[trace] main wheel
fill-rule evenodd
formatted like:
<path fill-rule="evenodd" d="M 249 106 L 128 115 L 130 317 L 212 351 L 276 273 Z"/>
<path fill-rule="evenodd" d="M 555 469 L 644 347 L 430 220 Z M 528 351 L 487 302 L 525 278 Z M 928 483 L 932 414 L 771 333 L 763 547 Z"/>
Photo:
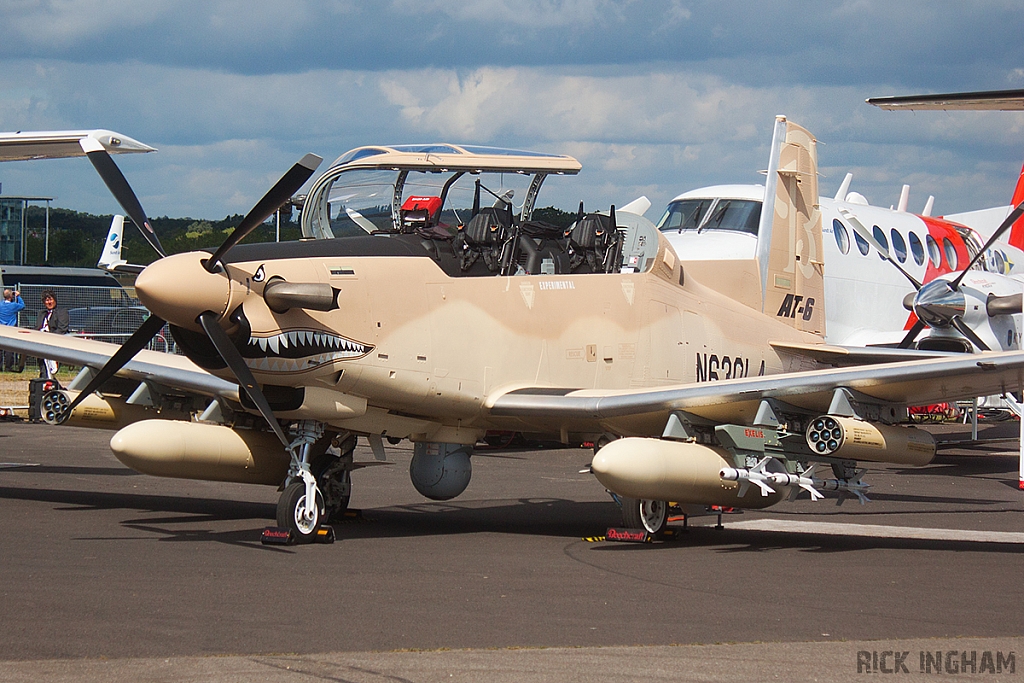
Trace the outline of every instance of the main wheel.
<path fill-rule="evenodd" d="M 278 502 L 276 518 L 278 527 L 290 529 L 299 543 L 312 542 L 321 521 L 323 505 L 323 498 L 318 491 L 316 503 L 313 507 L 312 519 L 306 519 L 307 504 L 305 483 L 300 479 L 290 484 L 283 492 Z"/>
<path fill-rule="evenodd" d="M 668 516 L 668 505 L 666 501 L 643 499 L 622 498 L 622 504 L 623 522 L 626 527 L 633 528 L 642 528 L 652 535 L 660 534 L 666 527 Z"/>

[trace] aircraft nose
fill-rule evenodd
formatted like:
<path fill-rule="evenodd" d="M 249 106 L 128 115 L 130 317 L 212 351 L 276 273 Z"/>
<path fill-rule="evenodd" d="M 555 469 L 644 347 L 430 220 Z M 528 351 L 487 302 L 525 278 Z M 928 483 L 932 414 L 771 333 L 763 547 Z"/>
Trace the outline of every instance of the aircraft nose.
<path fill-rule="evenodd" d="M 209 258 L 207 252 L 190 252 L 162 258 L 150 265 L 138 275 L 135 285 L 137 295 L 141 301 L 152 313 L 178 326 L 200 331 L 196 318 L 205 311 L 211 311 L 220 315 L 226 311 L 230 295 L 230 280 L 222 271 L 211 273 L 202 266 L 202 260 Z"/>

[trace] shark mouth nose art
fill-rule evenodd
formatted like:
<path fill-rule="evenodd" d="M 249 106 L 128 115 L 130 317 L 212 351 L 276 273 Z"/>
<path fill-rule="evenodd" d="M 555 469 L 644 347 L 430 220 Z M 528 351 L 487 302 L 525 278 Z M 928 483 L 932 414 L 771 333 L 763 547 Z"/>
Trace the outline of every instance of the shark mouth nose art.
<path fill-rule="evenodd" d="M 241 354 L 252 370 L 275 372 L 291 372 L 311 369 L 332 362 L 356 359 L 367 355 L 374 347 L 334 334 L 311 330 L 290 330 L 267 336 L 250 336 Z"/>

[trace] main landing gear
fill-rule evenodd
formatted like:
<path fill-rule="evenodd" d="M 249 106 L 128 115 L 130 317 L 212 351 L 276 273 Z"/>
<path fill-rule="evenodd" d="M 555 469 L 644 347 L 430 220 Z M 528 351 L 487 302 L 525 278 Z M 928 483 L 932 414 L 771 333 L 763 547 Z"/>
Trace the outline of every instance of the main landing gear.
<path fill-rule="evenodd" d="M 669 504 L 665 501 L 627 498 L 621 498 L 623 521 L 625 528 L 644 529 L 654 537 L 664 532 L 668 519 Z"/>
<path fill-rule="evenodd" d="M 321 525 L 347 509 L 351 493 L 351 470 L 356 437 L 350 434 L 341 437 L 331 434 L 324 435 L 323 423 L 308 420 L 297 423 L 292 431 L 294 439 L 288 449 L 291 460 L 283 491 L 278 503 L 276 516 L 277 526 L 291 530 L 296 543 L 306 543 L 313 541 Z"/>

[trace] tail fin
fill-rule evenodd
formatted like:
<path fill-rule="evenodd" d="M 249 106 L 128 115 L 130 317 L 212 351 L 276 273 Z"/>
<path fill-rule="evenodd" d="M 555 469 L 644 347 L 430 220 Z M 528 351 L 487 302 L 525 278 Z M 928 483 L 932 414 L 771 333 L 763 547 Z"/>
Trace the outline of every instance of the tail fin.
<path fill-rule="evenodd" d="M 114 215 L 99 261 L 97 263 L 97 267 L 110 270 L 117 266 L 125 263 L 121 256 L 124 216 L 118 215 Z"/>
<path fill-rule="evenodd" d="M 1019 249 L 1024 250 L 1024 216 L 1015 222 L 1010 230 L 1009 244 Z M 1022 167 L 1021 173 L 1018 179 L 1010 206 L 1011 210 L 1020 204 L 1024 199 L 1024 167 Z"/>
<path fill-rule="evenodd" d="M 777 115 L 774 132 L 765 191 L 765 204 L 760 217 L 757 257 L 761 276 L 762 311 L 786 322 L 796 329 L 825 335 L 822 232 L 817 177 L 816 141 L 811 132 Z"/>

